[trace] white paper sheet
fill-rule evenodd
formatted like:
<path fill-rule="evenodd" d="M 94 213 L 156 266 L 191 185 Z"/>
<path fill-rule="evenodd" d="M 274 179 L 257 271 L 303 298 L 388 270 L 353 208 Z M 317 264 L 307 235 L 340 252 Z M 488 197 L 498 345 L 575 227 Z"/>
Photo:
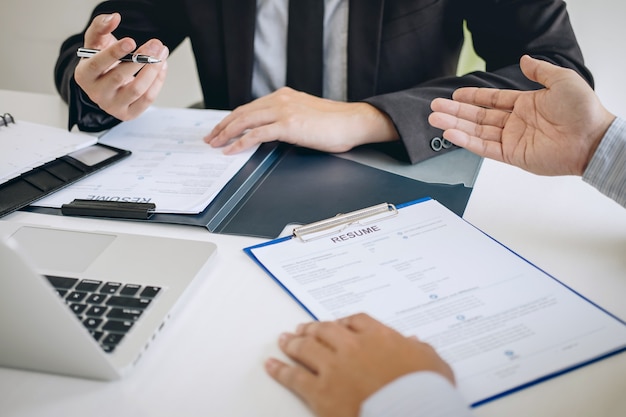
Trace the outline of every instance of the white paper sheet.
<path fill-rule="evenodd" d="M 455 371 L 459 388 L 470 403 L 475 404 L 626 348 L 626 325 L 470 225 L 433 199 L 403 207 L 397 216 L 366 225 L 353 225 L 340 232 L 304 243 L 296 238 L 246 249 L 314 316 L 321 320 L 329 320 L 364 311 L 406 335 L 415 335 L 434 346 Z"/>
<path fill-rule="evenodd" d="M 228 112 L 224 111 L 195 109 L 151 108 L 138 118 L 116 126 L 100 138 L 101 143 L 133 151 L 131 156 L 116 164 L 44 199 L 37 201 L 34 205 L 46 207 L 59 207 L 78 198 L 93 200 L 143 202 L 156 204 L 156 213 L 174 213 L 195 214 L 204 210 L 217 194 L 251 157 L 257 147 L 237 154 L 225 156 L 220 148 L 213 148 L 202 140 Z"/>
<path fill-rule="evenodd" d="M 59 128 L 17 120 L 16 123 L 11 123 L 6 126 L 0 124 L 0 183 L 3 183 L 22 174 L 72 152 L 86 147 L 96 143 L 97 138 L 85 134 L 69 132 Z"/>

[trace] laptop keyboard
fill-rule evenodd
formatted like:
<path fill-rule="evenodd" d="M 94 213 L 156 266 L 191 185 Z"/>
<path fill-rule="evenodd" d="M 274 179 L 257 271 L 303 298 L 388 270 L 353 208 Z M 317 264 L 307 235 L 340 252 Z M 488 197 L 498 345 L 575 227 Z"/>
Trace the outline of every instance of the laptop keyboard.
<path fill-rule="evenodd" d="M 135 285 L 116 282 L 106 282 L 94 280 L 81 280 L 74 278 L 51 276 L 45 276 L 64 300 L 106 352 L 110 353 L 114 351 L 117 346 L 157 295 L 161 292 L 161 287 Z"/>

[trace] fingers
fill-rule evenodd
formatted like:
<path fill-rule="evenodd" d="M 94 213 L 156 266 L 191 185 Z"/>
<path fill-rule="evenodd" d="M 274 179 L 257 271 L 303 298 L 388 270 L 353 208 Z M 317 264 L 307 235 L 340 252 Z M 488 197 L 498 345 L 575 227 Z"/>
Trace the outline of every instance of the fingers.
<path fill-rule="evenodd" d="M 499 128 L 503 127 L 510 112 L 496 109 L 490 109 L 472 104 L 468 104 L 447 99 L 438 98 L 431 101 L 431 109 L 435 112 L 448 114 L 455 117 L 460 120 L 472 122 L 474 124 L 488 126 L 494 126 Z"/>
<path fill-rule="evenodd" d="M 378 331 L 383 329 L 388 330 L 392 329 L 365 313 L 358 313 L 340 319 L 335 321 L 317 322 L 312 322 L 299 325 L 296 331 L 296 335 L 301 336 L 310 336 L 315 338 L 327 346 L 330 350 L 334 351 L 338 350 L 340 346 L 343 346 L 352 339 L 354 334 L 359 333 Z"/>
<path fill-rule="evenodd" d="M 354 345 L 355 333 L 380 329 L 387 327 L 366 314 L 360 313 L 337 321 L 318 322 L 316 321 L 299 325 L 294 334 L 284 332 L 279 339 L 279 347 L 289 357 L 316 374 L 320 369 L 320 364 L 327 364 L 333 361 L 333 354 L 339 350 Z"/>
<path fill-rule="evenodd" d="M 269 358 L 265 363 L 265 369 L 270 376 L 280 384 L 294 393 L 303 399 L 305 399 L 315 383 L 315 376 L 309 371 L 299 366 L 288 365 L 283 362 L 273 358 Z"/>
<path fill-rule="evenodd" d="M 268 124 L 252 129 L 228 145 L 224 147 L 223 152 L 226 155 L 236 154 L 237 153 L 245 150 L 262 143 L 278 140 L 282 140 L 284 142 L 290 143 L 293 141 L 288 137 L 284 137 L 282 134 L 282 130 L 280 126 L 276 124 Z M 218 146 L 211 143 L 212 146 Z"/>
<path fill-rule="evenodd" d="M 354 331 L 358 333 L 366 331 L 376 327 L 380 327 L 385 326 L 377 320 L 365 313 L 356 313 L 358 314 L 351 315 L 338 320 L 338 322 L 347 328 Z"/>
<path fill-rule="evenodd" d="M 498 110 L 481 108 L 463 103 L 459 103 L 445 99 L 434 99 L 430 107 L 435 111 L 427 119 L 432 126 L 444 130 L 443 137 L 454 144 L 480 156 L 503 161 L 502 138 L 503 128 L 510 116 L 509 112 Z"/>
<path fill-rule="evenodd" d="M 126 115 L 122 120 L 132 119 L 137 117 L 153 104 L 161 90 L 165 82 L 167 73 L 167 64 L 166 60 L 169 52 L 165 47 L 161 55 L 153 54 L 161 59 L 162 64 L 150 64 L 149 70 L 144 67 L 135 78 L 133 82 L 128 84 L 121 89 L 120 96 L 123 101 L 131 103 L 128 107 Z M 153 65 L 159 65 L 159 67 L 153 67 Z"/>
<path fill-rule="evenodd" d="M 147 64 L 123 63 L 115 67 L 115 72 L 111 72 L 112 83 L 116 83 L 119 81 L 120 89 L 119 93 L 120 97 L 123 101 L 130 102 L 134 101 L 154 87 L 162 85 L 165 78 L 167 68 L 166 61 L 169 51 L 159 40 L 152 39 L 136 50 L 137 54 L 142 54 L 155 56 L 161 59 L 161 63 L 151 64 Z M 108 74 L 104 76 L 105 80 L 109 75 Z"/>
<path fill-rule="evenodd" d="M 84 46 L 88 48 L 98 49 L 102 50 L 90 59 L 82 59 L 76 69 L 75 74 L 75 78 L 78 84 L 89 93 L 94 94 L 90 90 L 89 86 L 110 69 L 117 64 L 120 58 L 133 51 L 137 46 L 134 40 L 130 38 L 125 38 L 118 41 L 112 34 L 113 30 L 118 27 L 121 20 L 119 13 L 114 13 L 96 16 L 85 32 L 84 41 Z M 126 66 L 126 72 L 131 71 L 130 76 L 138 71 L 141 67 L 137 65 L 133 67 Z"/>
<path fill-rule="evenodd" d="M 494 126 L 485 126 L 476 124 L 445 113 L 440 113 L 436 112 L 429 115 L 429 123 L 433 126 L 444 130 L 443 137 L 455 145 L 464 148 L 477 155 L 501 161 L 503 160 L 502 147 L 502 129 Z"/>
<path fill-rule="evenodd" d="M 112 33 L 119 25 L 121 21 L 120 13 L 114 13 L 96 16 L 86 30 L 84 40 L 84 47 L 101 50 L 90 59 L 81 59 L 74 72 L 75 81 L 89 97 L 105 111 L 111 115 L 121 120 L 129 120 L 136 117 L 154 102 L 163 85 L 167 72 L 167 58 L 169 51 L 159 40 L 153 39 L 137 48 L 136 42 L 130 38 L 116 39 Z M 148 65 L 132 63 L 121 63 L 119 59 L 132 52 L 159 57 L 162 62 Z"/>
<path fill-rule="evenodd" d="M 429 117 L 430 124 L 443 130 L 456 129 L 481 138 L 487 140 L 500 141 L 502 130 L 511 114 L 506 111 L 484 108 L 465 103 L 461 103 L 446 99 L 439 98 L 432 101 L 431 108 L 434 112 Z"/>
<path fill-rule="evenodd" d="M 75 70 L 74 76 L 77 83 L 89 96 L 96 103 L 106 112 L 121 120 L 129 120 L 138 116 L 155 100 L 163 85 L 167 74 L 167 58 L 169 51 L 158 39 L 152 39 L 137 49 L 137 53 L 155 56 L 161 59 L 161 63 L 151 64 L 120 63 L 118 59 L 135 50 L 135 41 L 129 38 L 125 38 L 115 42 L 92 57 L 81 61 Z"/>
<path fill-rule="evenodd" d="M 333 370 L 337 368 L 336 355 L 325 341 L 334 340 L 334 336 L 329 336 L 327 331 L 331 323 L 335 329 L 340 328 L 344 331 L 349 332 L 346 328 L 334 322 L 313 322 L 298 326 L 296 334 L 286 333 L 282 334 L 279 339 L 279 347 L 289 358 L 296 362 L 295 364 L 287 364 L 274 358 L 269 358 L 265 363 L 265 368 L 268 374 L 279 383 L 303 399 L 310 407 L 315 408 L 316 394 L 325 384 L 319 382 L 327 379 L 329 369 Z M 325 373 L 325 377 L 320 375 Z"/>
<path fill-rule="evenodd" d="M 299 325 L 296 331 L 296 335 L 313 337 L 321 343 L 328 347 L 329 351 L 337 351 L 340 347 L 345 345 L 352 336 L 353 331 L 340 321 L 330 321 L 328 322 L 312 322 Z"/>
<path fill-rule="evenodd" d="M 332 354 L 327 345 L 315 337 L 308 334 L 304 331 L 304 326 L 299 326 L 297 334 L 285 333 L 279 337 L 279 347 L 289 358 L 297 363 L 293 365 L 287 364 L 275 358 L 269 358 L 265 363 L 265 369 L 270 376 L 284 387 L 290 390 L 307 402 L 315 391 L 318 383 L 318 375 L 320 368 L 333 362 Z"/>
<path fill-rule="evenodd" d="M 121 17 L 119 13 L 113 13 L 111 14 L 107 14 L 96 16 L 92 21 L 92 22 L 85 32 L 84 41 L 84 46 L 88 48 L 102 49 L 108 45 L 108 40 L 112 33 L 119 25 L 121 21 Z"/>
<path fill-rule="evenodd" d="M 439 112 L 435 112 L 430 114 L 428 120 L 433 127 L 436 127 L 445 131 L 450 130 L 455 130 L 463 132 L 469 135 L 481 138 L 482 140 L 493 141 L 500 141 L 502 134 L 502 128 L 497 126 L 493 126 L 486 124 L 482 124 L 480 121 L 476 122 L 445 113 Z"/>
<path fill-rule="evenodd" d="M 532 81 L 539 83 L 544 86 L 549 88 L 560 78 L 568 71 L 568 70 L 545 61 L 533 58 L 525 54 L 520 60 L 520 66 L 524 75 Z"/>
<path fill-rule="evenodd" d="M 316 375 L 320 368 L 320 364 L 329 363 L 331 359 L 332 352 L 327 345 L 318 339 L 312 336 L 303 334 L 299 334 L 283 333 L 279 339 L 279 347 L 288 357 L 302 365 Z"/>
<path fill-rule="evenodd" d="M 238 120 L 233 114 L 238 110 L 236 109 L 219 122 L 208 135 L 207 135 L 202 139 L 213 147 L 219 147 L 223 146 L 231 140 L 231 139 L 241 135 L 241 133 L 245 130 L 245 126 L 247 122 L 240 118 Z"/>
<path fill-rule="evenodd" d="M 519 96 L 523 92 L 515 90 L 504 90 L 488 88 L 464 87 L 456 90 L 453 94 L 453 100 L 458 102 L 470 104 L 477 106 L 485 107 L 507 111 L 512 111 L 514 105 Z"/>
<path fill-rule="evenodd" d="M 573 70 L 569 68 L 560 67 L 549 62 L 533 58 L 525 54 L 520 60 L 520 66 L 524 74 L 532 81 L 534 81 L 544 86 L 548 89 L 552 87 L 558 82 L 573 76 L 576 78 L 581 78 L 580 75 Z M 591 90 L 591 87 L 585 82 L 583 85 Z"/>
<path fill-rule="evenodd" d="M 75 74 L 75 78 L 79 85 L 87 85 L 94 82 L 118 63 L 120 58 L 133 51 L 136 47 L 135 41 L 129 38 L 125 38 L 102 50 L 92 57 L 82 59 L 76 69 Z M 126 66 L 126 70 L 122 69 L 122 73 L 127 76 L 131 76 L 141 68 L 140 64 L 133 64 Z"/>
<path fill-rule="evenodd" d="M 220 147 L 225 145 L 234 138 L 240 137 L 237 141 L 224 149 L 224 153 L 234 153 L 260 143 L 276 140 L 293 141 L 286 133 L 285 121 L 289 121 L 298 102 L 293 101 L 297 98 L 301 98 L 304 94 L 286 87 L 237 108 L 215 126 L 213 130 L 205 137 L 204 141 L 214 147 Z"/>
<path fill-rule="evenodd" d="M 446 130 L 443 135 L 445 139 L 458 146 L 467 149 L 467 150 L 480 156 L 500 161 L 503 161 L 503 151 L 501 142 L 497 141 L 491 141 L 482 139 L 482 138 L 470 135 L 463 131 L 453 129 L 449 130 Z"/>
<path fill-rule="evenodd" d="M 204 141 L 215 147 L 222 147 L 235 138 L 240 138 L 228 146 L 224 150 L 225 154 L 234 153 L 246 149 L 260 143 L 281 139 L 282 129 L 275 123 L 276 119 L 276 111 L 270 108 L 259 107 L 256 101 L 236 109 L 216 125 L 210 134 L 205 137 Z"/>

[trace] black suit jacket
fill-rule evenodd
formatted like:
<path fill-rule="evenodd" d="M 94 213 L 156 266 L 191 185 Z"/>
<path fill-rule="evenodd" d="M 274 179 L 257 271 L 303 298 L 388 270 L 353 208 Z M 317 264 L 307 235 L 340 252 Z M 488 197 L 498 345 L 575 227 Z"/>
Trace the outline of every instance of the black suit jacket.
<path fill-rule="evenodd" d="M 504 88 L 531 89 L 539 87 L 523 76 L 518 66 L 520 55 L 529 54 L 578 71 L 592 85 L 591 73 L 584 66 L 583 58 L 570 24 L 565 4 L 558 0 L 349 0 L 348 65 L 348 101 L 367 101 L 389 115 L 400 133 L 406 154 L 412 163 L 438 154 L 431 146 L 431 139 L 442 133 L 429 125 L 430 101 L 435 97 L 450 97 L 455 88 L 467 85 Z M 159 38 L 173 51 L 187 36 L 191 40 L 206 108 L 231 109 L 253 100 L 251 91 L 256 0 L 110 0 L 97 6 L 92 16 L 116 11 L 122 14 L 122 24 L 115 32 L 116 37 L 131 36 L 140 44 L 151 38 Z M 119 121 L 104 113 L 83 94 L 73 80 L 73 72 L 78 60 L 74 54 L 84 38 L 83 33 L 72 36 L 64 43 L 55 70 L 56 87 L 70 106 L 70 128 L 76 123 L 82 130 L 95 131 L 110 127 Z M 455 76 L 460 51 L 463 41 L 463 24 L 465 20 L 472 34 L 475 50 L 487 62 L 487 70 L 460 77 Z"/>

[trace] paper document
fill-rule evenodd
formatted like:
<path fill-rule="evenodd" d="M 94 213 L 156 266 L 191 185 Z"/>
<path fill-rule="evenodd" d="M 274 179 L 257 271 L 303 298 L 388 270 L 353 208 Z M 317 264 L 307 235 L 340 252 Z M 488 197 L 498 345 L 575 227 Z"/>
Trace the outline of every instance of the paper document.
<path fill-rule="evenodd" d="M 108 201 L 126 201 L 138 203 L 155 203 L 157 213 L 173 213 L 196 214 L 205 209 L 215 196 L 252 156 L 257 147 L 234 155 L 224 156 L 222 149 L 214 148 L 203 142 L 203 138 L 229 112 L 225 111 L 195 109 L 151 108 L 138 118 L 115 126 L 100 138 L 101 143 L 130 150 L 133 154 L 125 160 L 35 203 L 34 205 L 57 208 L 76 199 Z"/>
<path fill-rule="evenodd" d="M 314 317 L 320 320 L 331 320 L 359 312 L 366 312 L 406 335 L 416 335 L 422 340 L 433 345 L 454 370 L 459 388 L 468 402 L 475 405 L 622 350 L 626 349 L 626 324 L 592 303 L 469 224 L 433 199 L 402 206 L 397 215 L 367 223 L 361 222 L 305 242 L 297 238 L 283 238 L 244 250 L 260 264 Z"/>
<path fill-rule="evenodd" d="M 97 138 L 82 133 L 71 133 L 66 130 L 49 126 L 37 124 L 19 120 L 6 126 L 0 126 L 0 184 L 53 160 L 96 143 Z"/>

